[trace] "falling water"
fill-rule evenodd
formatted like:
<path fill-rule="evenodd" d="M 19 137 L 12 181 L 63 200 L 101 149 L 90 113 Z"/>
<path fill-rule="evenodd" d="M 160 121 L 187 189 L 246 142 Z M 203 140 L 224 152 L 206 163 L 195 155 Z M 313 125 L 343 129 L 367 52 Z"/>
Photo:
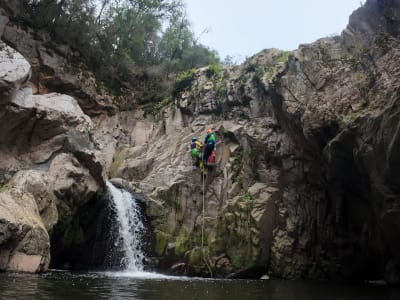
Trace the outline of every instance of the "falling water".
<path fill-rule="evenodd" d="M 121 248 L 123 255 L 120 265 L 127 271 L 131 271 L 134 272 L 143 270 L 143 262 L 145 257 L 141 248 L 141 236 L 145 229 L 140 217 L 140 211 L 135 200 L 129 192 L 117 188 L 109 182 L 107 182 L 108 193 L 110 194 L 110 200 L 111 200 L 116 212 L 118 227 L 118 232 L 117 243 Z"/>

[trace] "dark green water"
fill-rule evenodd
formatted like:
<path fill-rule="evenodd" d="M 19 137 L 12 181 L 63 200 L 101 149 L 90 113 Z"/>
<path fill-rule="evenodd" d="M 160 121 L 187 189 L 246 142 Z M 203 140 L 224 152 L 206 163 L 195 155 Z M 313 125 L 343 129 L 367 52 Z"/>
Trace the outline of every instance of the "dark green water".
<path fill-rule="evenodd" d="M 232 300 L 257 299 L 286 300 L 297 300 L 302 299 L 315 300 L 319 299 L 330 300 L 370 299 L 395 300 L 400 300 L 400 288 L 395 288 L 360 285 L 349 285 L 302 281 L 292 281 L 270 280 L 266 281 L 232 280 L 213 280 L 186 278 L 178 278 L 136 274 L 110 273 L 97 273 L 75 274 L 63 272 L 52 272 L 42 275 L 12 274 L 0 273 L 0 299 L 70 299 L 74 300 L 107 299 L 194 299 L 211 300 L 215 299 Z"/>

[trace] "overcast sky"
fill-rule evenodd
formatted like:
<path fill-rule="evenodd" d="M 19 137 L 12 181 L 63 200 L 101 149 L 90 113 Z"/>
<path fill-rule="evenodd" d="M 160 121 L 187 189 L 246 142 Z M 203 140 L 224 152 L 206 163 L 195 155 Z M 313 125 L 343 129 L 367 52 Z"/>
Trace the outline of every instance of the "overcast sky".
<path fill-rule="evenodd" d="M 222 59 L 227 55 L 232 55 L 243 59 L 247 56 L 251 56 L 266 48 L 279 48 L 283 50 L 292 50 L 297 48 L 299 44 L 312 42 L 319 38 L 339 34 L 346 26 L 351 12 L 358 8 L 364 0 L 229 0 L 183 0 L 186 4 L 189 18 L 196 36 L 200 36 L 201 43 L 218 51 Z M 201 34 L 205 29 L 209 29 L 208 33 Z"/>

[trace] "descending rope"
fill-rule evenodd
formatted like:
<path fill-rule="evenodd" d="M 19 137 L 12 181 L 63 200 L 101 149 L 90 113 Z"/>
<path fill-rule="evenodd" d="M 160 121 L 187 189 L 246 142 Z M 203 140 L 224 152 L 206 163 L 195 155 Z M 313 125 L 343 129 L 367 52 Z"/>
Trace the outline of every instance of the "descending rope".
<path fill-rule="evenodd" d="M 203 194 L 202 209 L 202 243 L 201 247 L 203 261 L 207 267 L 210 273 L 210 276 L 213 277 L 212 267 L 211 267 L 208 255 L 210 253 L 207 253 L 207 257 L 206 257 L 204 249 L 204 237 L 205 217 L 205 175 L 204 166 L 203 164 L 202 181 Z"/>
<path fill-rule="evenodd" d="M 202 177 L 202 187 L 203 191 L 202 208 L 202 251 L 204 251 L 204 233 L 205 215 L 205 175 L 204 166 L 203 164 Z"/>

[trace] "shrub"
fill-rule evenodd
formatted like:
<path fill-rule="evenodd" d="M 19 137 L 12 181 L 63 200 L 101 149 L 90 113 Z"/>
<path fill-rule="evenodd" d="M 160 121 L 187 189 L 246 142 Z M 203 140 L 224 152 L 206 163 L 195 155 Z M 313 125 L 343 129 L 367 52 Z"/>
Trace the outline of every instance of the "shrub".
<path fill-rule="evenodd" d="M 382 32 L 379 33 L 376 38 L 375 41 L 376 46 L 384 50 L 388 50 L 389 45 L 389 41 L 390 37 L 388 34 L 388 33 L 382 31 Z"/>
<path fill-rule="evenodd" d="M 176 95 L 182 91 L 190 86 L 195 77 L 195 75 L 196 69 L 192 68 L 193 69 L 190 69 L 181 73 L 177 78 L 175 82 L 174 87 L 173 94 Z"/>
<path fill-rule="evenodd" d="M 159 113 L 172 102 L 172 98 L 170 97 L 166 97 L 155 103 L 148 103 L 144 105 L 144 109 L 145 115 L 146 115 L 150 114 L 154 116 L 158 114 Z"/>
<path fill-rule="evenodd" d="M 246 205 L 250 205 L 250 204 L 252 200 L 252 198 L 249 192 L 247 191 L 244 196 L 244 198 Z"/>
<path fill-rule="evenodd" d="M 205 72 L 206 72 L 206 77 L 210 79 L 210 78 L 218 76 L 221 70 L 219 65 L 217 64 L 212 64 L 210 65 L 209 65 Z"/>

